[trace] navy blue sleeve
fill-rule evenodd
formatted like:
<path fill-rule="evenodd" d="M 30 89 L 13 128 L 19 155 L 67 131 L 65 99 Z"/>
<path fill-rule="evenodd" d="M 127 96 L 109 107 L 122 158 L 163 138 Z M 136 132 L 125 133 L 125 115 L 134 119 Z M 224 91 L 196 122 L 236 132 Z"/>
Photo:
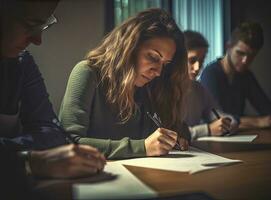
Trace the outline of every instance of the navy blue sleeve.
<path fill-rule="evenodd" d="M 248 92 L 248 99 L 254 108 L 262 115 L 270 115 L 271 113 L 271 102 L 267 95 L 265 94 L 263 90 L 260 86 L 254 75 L 250 72 L 248 74 L 248 81 L 247 81 L 250 86 Z"/>
<path fill-rule="evenodd" d="M 66 143 L 66 138 L 60 127 L 60 125 L 49 100 L 49 96 L 46 89 L 43 79 L 39 70 L 32 57 L 29 53 L 25 53 L 21 62 L 21 66 L 23 69 L 23 77 L 21 94 L 20 99 L 20 113 L 19 117 L 21 121 L 22 127 L 22 134 L 21 134 L 14 138 L 1 138 L 0 143 L 5 145 L 12 146 L 20 148 L 29 149 L 45 149 L 61 145 Z"/>
<path fill-rule="evenodd" d="M 214 69 L 211 69 L 207 66 L 203 71 L 201 75 L 200 82 L 210 93 L 215 100 L 216 103 L 220 105 L 217 106 L 222 107 L 220 99 L 222 95 L 220 91 L 218 85 L 219 87 L 218 79 L 218 75 Z"/>
<path fill-rule="evenodd" d="M 23 134 L 31 134 L 33 138 L 34 142 L 34 148 L 36 149 L 47 148 L 59 145 L 65 143 L 65 138 L 59 127 L 59 123 L 57 118 L 53 110 L 52 105 L 49 100 L 49 96 L 46 89 L 42 76 L 39 70 L 32 57 L 33 56 L 28 55 L 27 59 L 25 59 L 23 64 L 26 65 L 24 73 L 24 79 L 21 100 L 21 110 L 20 117 L 22 121 L 23 129 Z"/>

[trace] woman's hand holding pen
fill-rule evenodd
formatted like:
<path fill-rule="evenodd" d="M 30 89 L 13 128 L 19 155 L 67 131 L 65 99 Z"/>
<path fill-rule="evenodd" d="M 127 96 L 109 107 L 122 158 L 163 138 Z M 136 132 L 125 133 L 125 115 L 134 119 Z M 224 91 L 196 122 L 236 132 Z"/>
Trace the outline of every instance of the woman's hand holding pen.
<path fill-rule="evenodd" d="M 209 124 L 210 135 L 215 136 L 221 136 L 225 134 L 226 132 L 230 132 L 232 130 L 231 123 L 231 119 L 227 117 L 223 117 L 214 121 Z"/>
<path fill-rule="evenodd" d="M 177 134 L 176 132 L 163 128 L 159 128 L 147 138 L 145 140 L 145 144 L 146 152 L 147 156 L 158 156 L 168 154 L 169 151 L 173 149 L 173 148 L 176 144 L 178 135 Z"/>
<path fill-rule="evenodd" d="M 104 157 L 96 148 L 86 145 L 80 145 L 70 144 L 43 151 L 31 151 L 30 166 L 33 174 L 37 176 L 47 177 L 62 178 L 69 178 L 87 176 L 91 175 L 103 170 L 106 161 Z"/>
<path fill-rule="evenodd" d="M 178 147 L 182 150 L 185 151 L 183 150 L 188 150 L 189 144 L 188 140 L 187 140 L 184 138 L 179 136 L 178 139 L 178 145 L 179 143 Z"/>

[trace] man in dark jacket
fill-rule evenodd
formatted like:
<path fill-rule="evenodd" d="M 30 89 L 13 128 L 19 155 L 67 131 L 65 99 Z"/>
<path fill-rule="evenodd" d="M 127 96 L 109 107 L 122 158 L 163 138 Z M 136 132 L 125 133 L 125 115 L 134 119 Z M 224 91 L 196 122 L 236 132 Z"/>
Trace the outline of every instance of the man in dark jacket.
<path fill-rule="evenodd" d="M 83 145 L 67 144 L 72 142 L 62 130 L 51 104 L 48 98 L 48 94 L 40 72 L 32 56 L 25 49 L 29 44 L 40 45 L 42 41 L 42 32 L 57 21 L 53 14 L 59 0 L 1 0 L 0 23 L 1 21 L 0 56 L 0 157 L 1 161 L 0 168 L 0 176 L 1 197 L 5 199 L 23 198 L 24 194 L 29 197 L 29 186 L 26 178 L 28 174 L 35 176 L 47 177 L 66 178 L 84 176 L 94 174 L 103 169 L 105 162 L 104 156 L 96 149 L 90 146 Z"/>

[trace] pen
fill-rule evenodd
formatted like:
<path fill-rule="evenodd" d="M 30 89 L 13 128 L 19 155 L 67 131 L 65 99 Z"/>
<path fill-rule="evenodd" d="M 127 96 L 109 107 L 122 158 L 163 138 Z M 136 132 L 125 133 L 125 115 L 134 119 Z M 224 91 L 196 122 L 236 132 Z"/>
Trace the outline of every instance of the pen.
<path fill-rule="evenodd" d="M 212 110 L 212 111 L 218 120 L 219 118 L 220 120 L 220 116 L 214 107 Z"/>
<path fill-rule="evenodd" d="M 155 123 L 158 128 L 161 128 L 163 126 L 161 124 L 156 118 L 152 117 L 150 113 L 148 111 L 147 113 L 148 117 Z"/>
<path fill-rule="evenodd" d="M 212 111 L 218 120 L 219 119 L 221 118 L 219 114 L 215 108 L 213 108 Z M 222 135 L 225 136 L 226 136 L 230 134 L 229 130 Z"/>
<path fill-rule="evenodd" d="M 153 117 L 148 111 L 147 113 L 148 117 L 155 123 L 158 128 L 162 128 L 162 125 L 157 116 L 157 113 L 155 116 L 157 117 Z M 181 149 L 180 145 L 177 140 L 176 145 L 177 145 L 179 149 Z"/>

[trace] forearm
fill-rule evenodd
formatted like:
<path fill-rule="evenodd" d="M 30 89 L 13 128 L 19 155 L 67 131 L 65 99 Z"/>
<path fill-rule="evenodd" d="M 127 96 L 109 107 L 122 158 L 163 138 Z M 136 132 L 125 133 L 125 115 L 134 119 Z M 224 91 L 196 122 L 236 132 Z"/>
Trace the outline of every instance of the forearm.
<path fill-rule="evenodd" d="M 140 140 L 132 140 L 126 137 L 120 140 L 101 139 L 87 138 L 80 138 L 79 141 L 80 144 L 86 144 L 92 146 L 96 148 L 105 155 L 107 159 L 121 159 L 135 157 L 141 157 L 146 156 L 146 153 L 144 139 Z"/>
<path fill-rule="evenodd" d="M 209 133 L 208 124 L 198 124 L 200 125 L 190 126 L 189 129 L 191 133 L 191 139 L 194 140 L 200 137 L 208 136 Z"/>
<path fill-rule="evenodd" d="M 240 120 L 239 129 L 243 129 L 256 128 L 263 128 L 270 127 L 270 121 L 269 116 L 248 116 L 244 117 L 241 117 Z"/>
<path fill-rule="evenodd" d="M 29 135 L 24 135 L 14 138 L 0 138 L 0 145 L 4 148 L 13 151 L 18 151 L 26 149 L 30 149 L 33 145 L 33 138 Z"/>

